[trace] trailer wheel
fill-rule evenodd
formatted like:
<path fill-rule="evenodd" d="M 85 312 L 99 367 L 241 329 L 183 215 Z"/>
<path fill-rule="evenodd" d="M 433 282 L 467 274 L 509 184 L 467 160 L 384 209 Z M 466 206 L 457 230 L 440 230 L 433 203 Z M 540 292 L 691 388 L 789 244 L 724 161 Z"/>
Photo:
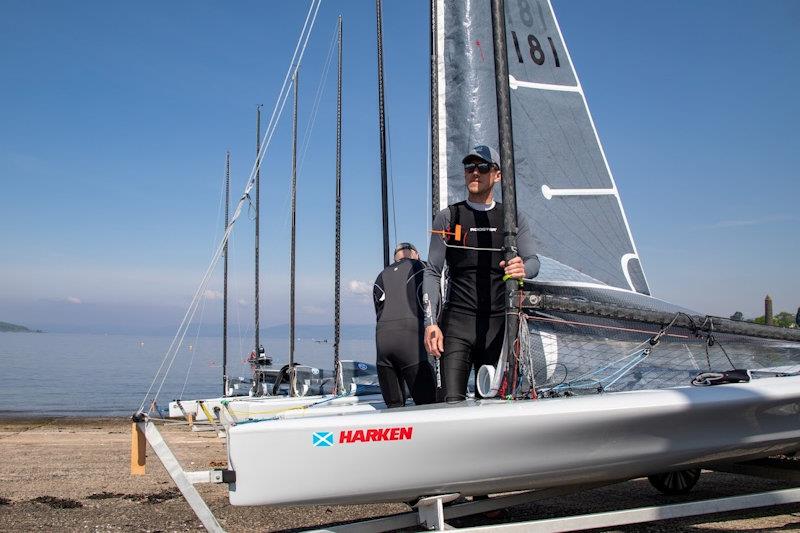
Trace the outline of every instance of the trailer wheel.
<path fill-rule="evenodd" d="M 656 474 L 648 476 L 649 483 L 660 492 L 667 495 L 680 495 L 688 493 L 696 484 L 699 479 L 701 472 L 699 468 L 690 469 Z"/>

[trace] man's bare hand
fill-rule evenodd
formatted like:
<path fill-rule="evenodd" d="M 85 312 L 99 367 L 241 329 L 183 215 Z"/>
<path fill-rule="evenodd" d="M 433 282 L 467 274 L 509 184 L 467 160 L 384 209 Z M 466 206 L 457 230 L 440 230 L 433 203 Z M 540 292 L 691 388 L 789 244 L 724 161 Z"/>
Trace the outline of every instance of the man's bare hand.
<path fill-rule="evenodd" d="M 424 340 L 426 349 L 429 354 L 437 358 L 441 356 L 444 350 L 443 345 L 444 336 L 439 326 L 434 324 L 426 327 L 425 331 Z"/>
<path fill-rule="evenodd" d="M 523 261 L 520 257 L 516 256 L 508 261 L 507 265 L 505 260 L 500 262 L 500 267 L 505 269 L 505 275 L 511 278 L 519 280 L 523 279 L 525 275 L 525 270 Z"/>

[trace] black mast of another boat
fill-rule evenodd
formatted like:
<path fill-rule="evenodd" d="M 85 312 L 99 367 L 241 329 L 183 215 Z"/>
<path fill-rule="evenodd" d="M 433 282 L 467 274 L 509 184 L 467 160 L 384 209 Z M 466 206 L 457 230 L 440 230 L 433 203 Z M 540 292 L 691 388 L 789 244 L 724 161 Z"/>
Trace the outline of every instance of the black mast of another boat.
<path fill-rule="evenodd" d="M 340 358 L 340 296 L 341 262 L 341 134 L 342 112 L 342 34 L 343 28 L 341 15 L 339 15 L 337 32 L 338 44 L 337 106 L 336 145 L 336 174 L 335 243 L 335 268 L 334 329 L 334 371 L 335 375 L 334 394 L 338 395 L 342 393 L 343 382 Z"/>
<path fill-rule="evenodd" d="M 382 213 L 384 268 L 390 264 L 390 260 L 388 218 L 388 194 L 386 148 L 385 116 L 384 105 L 383 60 L 382 17 L 382 4 L 381 0 L 376 0 L 377 43 L 378 55 L 378 88 L 379 110 L 380 151 L 381 173 Z"/>
<path fill-rule="evenodd" d="M 260 253 L 259 255 L 260 232 L 260 161 L 256 168 L 255 191 L 255 257 L 254 300 L 254 321 L 255 343 L 254 351 L 256 364 L 256 368 L 258 368 L 260 354 L 260 323 L 259 310 L 260 304 L 259 265 Z M 261 143 L 260 135 L 261 117 L 261 110 L 262 104 L 258 104 L 257 109 L 256 156 L 258 161 Z M 256 371 L 253 379 L 254 385 L 254 394 L 260 397 L 263 393 L 261 384 L 262 378 L 261 372 Z"/>
<path fill-rule="evenodd" d="M 223 252 L 224 256 L 223 291 L 223 344 L 222 348 L 223 354 L 223 360 L 222 364 L 223 368 L 223 397 L 227 395 L 228 387 L 227 364 L 227 337 L 228 315 L 228 254 L 229 246 L 228 239 L 226 238 Z M 225 189 L 225 220 L 224 231 L 226 231 L 229 223 L 230 183 L 230 151 L 226 151 L 226 158 Z"/>
<path fill-rule="evenodd" d="M 289 362 L 288 373 L 290 388 L 290 396 L 294 397 L 297 395 L 294 365 L 295 339 L 295 297 L 296 245 L 296 187 L 297 177 L 296 173 L 297 153 L 297 125 L 298 103 L 298 84 L 299 70 L 295 70 L 293 78 L 293 118 L 292 135 L 291 192 L 291 240 L 290 263 L 290 327 Z"/>
<path fill-rule="evenodd" d="M 504 212 L 504 256 L 505 262 L 517 255 L 517 214 L 513 138 L 505 23 L 504 0 L 491 0 L 491 9 L 496 89 L 497 93 L 498 137 L 502 177 L 501 183 Z M 508 393 L 513 393 L 516 358 L 515 351 L 519 325 L 519 317 L 512 305 L 513 296 L 519 288 L 519 281 L 509 278 L 506 282 L 506 319 L 505 323 L 506 371 L 505 381 Z"/>

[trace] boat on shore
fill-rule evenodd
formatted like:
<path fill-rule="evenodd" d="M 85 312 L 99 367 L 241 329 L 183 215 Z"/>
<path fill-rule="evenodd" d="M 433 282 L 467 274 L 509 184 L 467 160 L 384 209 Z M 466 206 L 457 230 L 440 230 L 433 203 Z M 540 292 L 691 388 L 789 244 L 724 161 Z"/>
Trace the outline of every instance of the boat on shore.
<path fill-rule="evenodd" d="M 519 216 L 529 217 L 542 267 L 539 275 L 509 296 L 511 316 L 519 317 L 519 352 L 505 349 L 497 368 L 487 368 L 478 385 L 489 399 L 387 410 L 367 405 L 312 405 L 300 415 L 286 414 L 234 424 L 228 430 L 229 468 L 237 474 L 229 489 L 233 505 L 280 505 L 408 500 L 452 493 L 473 495 L 603 482 L 791 452 L 800 449 L 800 378 L 787 366 L 800 362 L 800 334 L 786 333 L 790 348 L 765 339 L 775 331 L 736 324 L 693 312 L 651 296 L 628 222 L 579 80 L 549 1 L 506 3 L 502 17 L 491 9 L 503 3 L 473 0 L 462 3 L 432 2 L 432 122 L 433 213 L 464 198 L 463 182 L 459 180 L 461 157 L 477 140 L 500 146 L 504 177 L 502 196 L 514 198 Z M 294 478 L 275 489 L 262 482 L 267 474 L 287 477 L 297 465 L 326 472 L 324 479 Z M 259 463 L 264 451 L 293 459 L 276 469 Z M 492 63 L 474 44 L 479 41 L 501 49 Z M 775 367 L 760 374 L 748 371 Z"/>
<path fill-rule="evenodd" d="M 549 0 L 504 3 L 500 0 L 433 1 L 431 14 L 432 212 L 464 199 L 463 181 L 447 177 L 461 175 L 461 158 L 477 141 L 500 146 L 503 175 L 503 202 L 535 230 L 541 273 L 522 287 L 509 286 L 507 320 L 509 336 L 497 367 L 483 367 L 476 381 L 484 399 L 392 409 L 350 397 L 287 399 L 277 411 L 261 412 L 254 400 L 244 400 L 246 409 L 226 415 L 227 406 L 221 402 L 216 417 L 225 426 L 229 465 L 219 476 L 227 483 L 232 505 L 342 504 L 408 500 L 447 495 L 481 496 L 493 493 L 613 482 L 800 451 L 800 332 L 731 321 L 695 312 L 652 297 L 626 215 L 581 86 Z M 494 61 L 487 60 L 477 42 L 494 44 Z M 265 461 L 263 457 L 287 457 L 286 461 Z M 514 234 L 516 224 L 507 224 L 506 233 Z M 322 476 L 297 475 L 299 469 Z"/>

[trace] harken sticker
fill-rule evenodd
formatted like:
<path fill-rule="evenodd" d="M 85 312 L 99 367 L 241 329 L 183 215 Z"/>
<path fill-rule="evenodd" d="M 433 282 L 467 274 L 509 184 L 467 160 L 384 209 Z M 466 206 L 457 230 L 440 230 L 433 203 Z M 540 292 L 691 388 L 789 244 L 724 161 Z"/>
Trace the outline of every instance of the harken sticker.
<path fill-rule="evenodd" d="M 342 430 L 339 435 L 338 443 L 345 444 L 390 441 L 411 440 L 413 433 L 413 426 L 407 426 L 405 427 L 399 427 L 372 429 Z"/>

